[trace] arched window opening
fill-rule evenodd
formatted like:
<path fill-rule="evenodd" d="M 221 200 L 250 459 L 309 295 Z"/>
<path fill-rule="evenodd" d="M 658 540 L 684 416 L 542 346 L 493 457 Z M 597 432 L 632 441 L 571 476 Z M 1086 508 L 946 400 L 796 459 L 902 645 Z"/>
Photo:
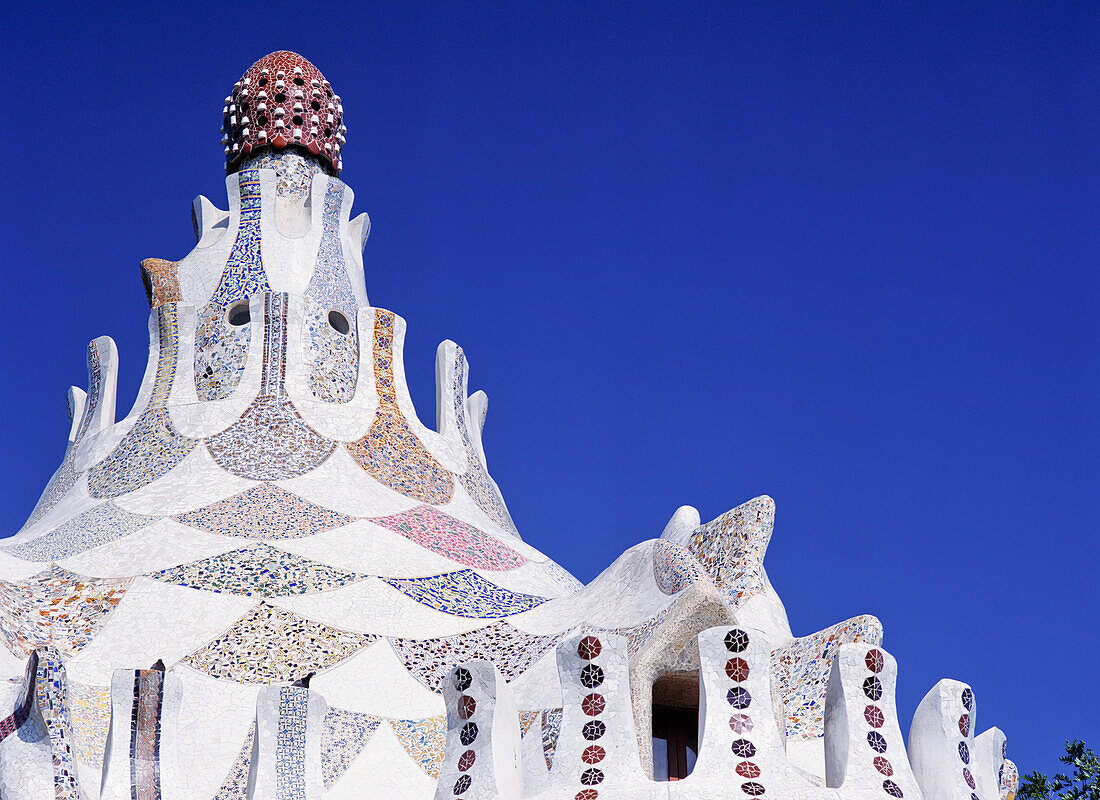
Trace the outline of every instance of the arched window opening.
<path fill-rule="evenodd" d="M 652 689 L 652 734 L 654 779 L 660 781 L 674 781 L 686 778 L 694 768 L 698 751 L 699 725 L 699 672 L 666 674 L 655 680 Z"/>

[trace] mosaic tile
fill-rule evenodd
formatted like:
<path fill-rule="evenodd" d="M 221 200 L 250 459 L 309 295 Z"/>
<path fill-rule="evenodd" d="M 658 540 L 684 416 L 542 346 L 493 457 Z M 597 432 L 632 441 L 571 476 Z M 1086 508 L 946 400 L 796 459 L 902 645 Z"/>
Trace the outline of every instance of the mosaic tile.
<path fill-rule="evenodd" d="M 239 224 L 236 238 L 227 262 L 211 301 L 224 307 L 239 299 L 270 291 L 267 277 L 264 271 L 261 250 L 261 191 L 259 170 L 254 169 L 239 171 L 239 191 L 240 203 Z"/>
<path fill-rule="evenodd" d="M 151 308 L 155 308 L 167 303 L 182 303 L 182 298 L 179 282 L 178 267 L 180 263 L 156 258 L 146 258 L 141 263 L 141 270 L 146 286 L 147 297 Z"/>
<path fill-rule="evenodd" d="M 346 771 L 359 755 L 382 721 L 380 717 L 359 713 L 337 708 L 330 708 L 325 715 L 321 746 L 323 783 L 326 790 L 330 789 Z"/>
<path fill-rule="evenodd" d="M 287 294 L 265 294 L 265 320 L 264 357 L 260 394 L 232 426 L 206 440 L 206 447 L 219 466 L 240 477 L 264 481 L 284 479 L 303 475 L 320 465 L 335 449 L 336 443 L 323 437 L 307 426 L 285 392 Z"/>
<path fill-rule="evenodd" d="M 298 538 L 316 534 L 351 523 L 352 518 L 321 507 L 272 484 L 261 484 L 224 500 L 174 517 L 177 522 L 217 534 L 267 540 Z"/>
<path fill-rule="evenodd" d="M 521 613 L 539 605 L 548 599 L 520 593 L 515 593 L 491 583 L 472 570 L 462 570 L 433 576 L 418 578 L 384 578 L 383 580 L 419 602 L 446 613 L 467 618 L 492 618 Z"/>
<path fill-rule="evenodd" d="M 1005 759 L 999 778 L 999 793 L 1000 800 L 1015 800 L 1017 790 L 1019 781 L 1017 766 L 1011 760 Z"/>
<path fill-rule="evenodd" d="M 391 638 L 391 643 L 409 673 L 434 692 L 441 693 L 444 682 L 450 670 L 465 661 L 481 659 L 492 662 L 508 682 L 524 672 L 559 640 L 557 636 L 539 636 L 522 632 L 502 620 L 496 624 L 452 636 L 427 639 Z"/>
<path fill-rule="evenodd" d="M 466 373 L 467 363 L 461 347 L 457 347 L 453 375 L 452 395 L 458 430 L 465 450 L 468 464 L 466 472 L 457 478 L 477 505 L 490 519 L 513 533 L 518 533 L 496 485 L 489 476 L 476 449 L 472 444 L 467 426 L 466 409 L 467 388 Z"/>
<path fill-rule="evenodd" d="M 563 708 L 543 710 L 541 717 L 541 732 L 544 758 L 548 770 L 552 769 L 553 762 L 561 727 Z"/>
<path fill-rule="evenodd" d="M 74 739 L 74 751 L 79 761 L 101 768 L 108 735 L 111 711 L 110 689 L 103 687 L 90 686 L 70 681 L 68 695 Z"/>
<path fill-rule="evenodd" d="M 210 676 L 245 683 L 277 683 L 295 680 L 309 673 L 327 669 L 375 640 L 376 636 L 341 630 L 306 619 L 261 602 L 215 640 L 184 659 L 186 663 Z"/>
<path fill-rule="evenodd" d="M 49 480 L 46 487 L 23 527 L 27 528 L 39 522 L 75 486 L 80 474 L 74 463 L 78 446 L 83 440 L 95 411 L 102 401 L 104 378 L 98 340 L 94 340 L 87 346 L 87 362 L 89 377 L 89 387 L 79 428 L 72 444 L 67 448 L 60 466 Z"/>
<path fill-rule="evenodd" d="M 428 506 L 420 506 L 397 514 L 369 520 L 374 523 L 402 535 L 428 549 L 464 565 L 489 570 L 501 571 L 513 569 L 526 564 L 528 559 L 488 534 L 464 522 Z"/>
<path fill-rule="evenodd" d="M 0 641 L 13 653 L 25 657 L 34 649 L 51 645 L 66 653 L 74 653 L 86 646 L 117 606 L 131 583 L 131 579 L 111 580 L 79 576 L 56 565 L 30 578 L 14 582 L 0 581 Z"/>
<path fill-rule="evenodd" d="M 261 189 L 258 169 L 250 169 L 239 172 L 240 211 L 237 235 L 216 289 L 210 301 L 197 313 L 193 372 L 197 397 L 203 401 L 226 399 L 238 385 L 246 365 L 251 334 L 251 322 L 231 326 L 226 317 L 226 310 L 236 302 L 270 290 L 262 259 L 261 248 Z"/>
<path fill-rule="evenodd" d="M 438 779 L 444 756 L 446 732 L 445 716 L 440 716 L 417 720 L 401 720 L 393 719 L 388 721 L 398 740 L 408 755 L 429 775 L 434 779 Z"/>
<path fill-rule="evenodd" d="M 321 161 L 327 171 L 337 176 L 343 166 L 341 153 L 347 129 L 343 122 L 343 107 L 340 97 L 334 94 L 330 84 L 313 64 L 298 54 L 288 51 L 275 51 L 255 62 L 236 83 L 224 102 L 222 127 L 226 172 L 231 173 L 243 167 L 245 159 L 255 151 L 266 151 L 269 145 L 288 154 L 295 150 L 302 159 L 309 158 Z"/>
<path fill-rule="evenodd" d="M 345 186 L 337 180 L 330 179 L 327 186 L 322 215 L 323 229 L 314 271 L 305 294 L 305 309 L 309 378 L 309 384 L 314 396 L 323 401 L 341 403 L 349 401 L 354 395 L 359 370 L 359 349 L 357 319 L 357 303 L 346 268 L 340 231 L 340 216 Z M 336 330 L 330 322 L 330 312 L 341 314 L 348 325 L 346 333 Z"/>
<path fill-rule="evenodd" d="M 257 542 L 240 549 L 148 574 L 149 578 L 202 590 L 232 594 L 271 597 L 298 595 L 335 589 L 366 577 L 342 570 Z"/>
<path fill-rule="evenodd" d="M 306 350 L 309 370 L 308 381 L 311 392 L 317 399 L 332 403 L 346 403 L 354 397 L 359 367 L 358 338 L 354 313 L 346 317 L 349 327 L 347 333 L 341 333 L 335 329 L 330 321 L 330 309 L 307 298 L 304 311 L 305 319 Z"/>
<path fill-rule="evenodd" d="M 768 497 L 760 497 L 746 503 L 695 529 L 690 536 L 687 547 L 714 581 L 716 585 L 728 595 L 732 607 L 736 610 L 750 597 L 766 593 L 766 581 L 763 569 L 763 559 L 771 536 L 775 509 L 774 502 Z"/>
<path fill-rule="evenodd" d="M 49 480 L 31 515 L 23 527 L 30 527 L 44 518 L 75 485 L 81 474 L 74 466 L 75 453 L 73 449 L 69 448 L 64 456 L 61 464 Z"/>
<path fill-rule="evenodd" d="M 35 689 L 37 704 L 49 735 L 54 775 L 55 800 L 86 800 L 79 786 L 73 748 L 73 735 L 67 694 L 68 686 L 66 672 L 59 653 L 52 646 L 38 650 L 38 670 Z"/>
<path fill-rule="evenodd" d="M 652 617 L 636 625 L 616 628 L 603 628 L 595 626 L 589 626 L 592 631 L 603 633 L 610 633 L 627 637 L 628 647 L 628 654 L 632 659 L 649 640 L 659 628 L 672 609 L 670 605 Z"/>
<path fill-rule="evenodd" d="M 107 337 L 99 337 L 88 344 L 86 351 L 86 357 L 89 385 L 80 426 L 74 440 L 76 444 L 82 442 L 103 400 L 106 377 L 104 373 L 104 361 L 112 360 L 113 345 Z"/>
<path fill-rule="evenodd" d="M 0 742 L 20 730 L 29 718 L 35 699 L 35 680 L 38 669 L 38 656 L 35 652 L 30 657 L 21 682 L 20 691 L 11 714 L 0 720 Z"/>
<path fill-rule="evenodd" d="M 675 594 L 705 576 L 704 570 L 692 553 L 685 548 L 667 540 L 659 539 L 654 542 L 653 557 L 654 577 L 659 589 L 666 595 Z"/>
<path fill-rule="evenodd" d="M 137 670 L 134 674 L 134 696 L 131 719 L 130 762 L 131 800 L 161 800 L 160 771 L 161 716 L 163 704 L 164 672 L 159 670 Z"/>
<path fill-rule="evenodd" d="M 154 522 L 158 518 L 127 512 L 110 501 L 98 505 L 42 535 L 29 541 L 0 547 L 2 551 L 25 560 L 43 562 L 61 559 L 76 555 L 103 544 L 115 541 Z"/>
<path fill-rule="evenodd" d="M 541 726 L 541 721 L 543 710 L 533 710 L 529 711 L 518 711 L 521 730 L 521 736 L 526 736 L 530 731 L 537 721 Z"/>
<path fill-rule="evenodd" d="M 787 737 L 809 739 L 823 736 L 825 700 L 829 677 L 836 652 L 841 645 L 858 642 L 880 645 L 882 640 L 882 625 L 874 616 L 865 615 L 847 621 L 794 641 L 772 653 L 773 690 L 782 700 Z"/>
<path fill-rule="evenodd" d="M 195 354 L 193 362 L 193 375 L 197 398 L 202 401 L 222 400 L 228 398 L 238 386 L 246 366 L 251 339 L 251 321 L 240 324 L 230 324 L 226 317 L 227 308 L 212 302 L 204 308 L 197 320 L 195 334 Z"/>
<path fill-rule="evenodd" d="M 574 594 L 583 588 L 583 584 L 563 567 L 551 560 L 547 560 L 540 565 L 554 583 L 559 586 L 569 594 Z"/>
<path fill-rule="evenodd" d="M 256 731 L 255 723 L 249 726 L 248 732 L 237 756 L 219 790 L 212 800 L 248 800 L 248 782 Z"/>
<path fill-rule="evenodd" d="M 279 698 L 279 718 L 277 731 L 275 768 L 276 776 L 276 800 L 306 800 L 306 782 L 305 778 L 306 762 L 306 737 L 309 697 L 308 690 L 295 687 L 281 687 Z"/>
<path fill-rule="evenodd" d="M 394 313 L 378 309 L 376 313 L 374 331 L 374 372 L 379 406 L 367 436 L 346 446 L 353 459 L 375 479 L 394 490 L 421 502 L 438 505 L 449 501 L 453 492 L 453 475 L 436 461 L 410 429 L 397 403 L 393 372 Z"/>
<path fill-rule="evenodd" d="M 159 353 L 154 382 L 148 404 L 133 426 L 109 455 L 89 470 L 89 492 L 95 498 L 115 498 L 143 487 L 162 476 L 184 459 L 196 445 L 196 440 L 185 438 L 176 430 L 169 417 L 166 406 L 175 374 L 178 344 L 177 309 L 176 305 L 162 305 L 157 310 L 159 333 Z"/>
<path fill-rule="evenodd" d="M 313 176 L 323 174 L 324 170 L 315 160 L 301 156 L 297 151 L 264 149 L 261 153 L 242 162 L 241 171 L 265 169 L 273 169 L 276 173 L 276 196 L 294 200 L 302 200 L 310 193 Z"/>

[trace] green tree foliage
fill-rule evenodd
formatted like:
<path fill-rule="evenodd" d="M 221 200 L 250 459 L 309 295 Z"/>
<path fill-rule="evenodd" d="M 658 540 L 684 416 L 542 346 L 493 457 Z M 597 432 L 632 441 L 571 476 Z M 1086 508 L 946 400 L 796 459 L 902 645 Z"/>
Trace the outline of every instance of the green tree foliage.
<path fill-rule="evenodd" d="M 1033 772 L 1022 777 L 1022 783 L 1016 796 L 1022 800 L 1100 800 L 1100 758 L 1080 740 L 1075 740 L 1066 744 L 1066 754 L 1060 757 L 1061 762 L 1073 767 L 1073 777 L 1060 773 L 1048 778 L 1038 772 Z"/>

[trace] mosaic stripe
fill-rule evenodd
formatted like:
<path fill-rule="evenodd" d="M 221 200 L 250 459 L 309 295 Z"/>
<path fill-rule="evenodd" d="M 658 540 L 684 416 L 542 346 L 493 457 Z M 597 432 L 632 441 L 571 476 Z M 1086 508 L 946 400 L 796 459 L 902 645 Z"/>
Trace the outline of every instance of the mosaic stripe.
<path fill-rule="evenodd" d="M 157 670 L 139 670 L 134 672 L 134 695 L 131 716 L 130 760 L 131 800 L 161 800 L 160 745 L 164 672 Z"/>
<path fill-rule="evenodd" d="M 513 592 L 490 582 L 472 570 L 462 570 L 433 576 L 417 578 L 383 578 L 390 585 L 423 604 L 445 613 L 468 618 L 493 618 L 521 613 L 536 607 L 546 601 L 546 598 Z"/>
<path fill-rule="evenodd" d="M 261 484 L 222 501 L 173 517 L 180 523 L 221 535 L 268 540 L 305 537 L 348 524 L 355 519 L 324 508 L 271 484 Z"/>
<path fill-rule="evenodd" d="M 440 555 L 445 556 L 463 565 L 489 570 L 502 571 L 514 569 L 526 563 L 528 559 L 488 534 L 464 522 L 428 506 L 420 506 L 397 514 L 379 518 L 370 518 L 371 522 L 395 532 Z"/>
<path fill-rule="evenodd" d="M 175 428 L 168 415 L 167 402 L 175 375 L 178 345 L 177 306 L 169 304 L 157 308 L 159 335 L 158 361 L 151 395 L 147 406 L 133 426 L 109 455 L 89 470 L 88 479 L 89 491 L 93 497 L 104 499 L 115 498 L 146 486 L 162 476 L 178 464 L 194 449 L 198 441 L 183 437 Z"/>
<path fill-rule="evenodd" d="M 376 313 L 374 331 L 374 371 L 379 407 L 367 435 L 345 447 L 359 466 L 381 483 L 402 494 L 424 503 L 439 505 L 450 501 L 453 491 L 453 475 L 435 460 L 411 430 L 397 403 L 393 369 L 394 313 L 378 309 Z"/>
<path fill-rule="evenodd" d="M 264 359 L 261 380 L 261 393 L 230 428 L 207 439 L 205 443 L 210 455 L 220 467 L 237 476 L 254 480 L 269 481 L 291 478 L 306 474 L 324 462 L 336 447 L 336 443 L 321 436 L 305 423 L 285 392 L 287 295 L 282 293 L 265 294 L 265 322 Z"/>

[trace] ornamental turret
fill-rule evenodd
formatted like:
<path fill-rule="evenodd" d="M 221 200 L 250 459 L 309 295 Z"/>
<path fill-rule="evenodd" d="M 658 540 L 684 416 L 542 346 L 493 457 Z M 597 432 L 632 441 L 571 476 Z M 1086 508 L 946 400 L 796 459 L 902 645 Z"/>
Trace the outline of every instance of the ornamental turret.
<path fill-rule="evenodd" d="M 257 61 L 235 85 L 224 107 L 227 211 L 200 196 L 191 207 L 196 247 L 180 260 L 146 259 L 140 267 L 150 305 L 148 365 L 133 409 L 116 419 L 117 348 L 105 335 L 87 346 L 88 389 L 69 391 L 70 433 L 61 463 L 21 531 L 0 543 L 0 674 L 0 796 L 28 800 L 321 800 L 489 800 L 779 796 L 958 800 L 1007 798 L 1016 785 L 999 730 L 974 736 L 974 697 L 965 684 L 944 681 L 922 704 L 905 753 L 894 703 L 896 663 L 882 647 L 882 625 L 867 614 L 797 638 L 763 565 L 776 509 L 768 496 L 748 501 L 705 524 L 691 506 L 679 508 L 661 534 L 631 547 L 586 587 L 521 537 L 488 465 L 482 438 L 488 398 L 468 391 L 468 364 L 462 349 L 448 339 L 436 350 L 436 427 L 421 423 L 404 380 L 404 319 L 368 301 L 361 254 L 371 227 L 366 213 L 353 216 L 353 191 L 340 180 L 345 132 L 341 99 L 309 60 L 282 50 Z"/>

